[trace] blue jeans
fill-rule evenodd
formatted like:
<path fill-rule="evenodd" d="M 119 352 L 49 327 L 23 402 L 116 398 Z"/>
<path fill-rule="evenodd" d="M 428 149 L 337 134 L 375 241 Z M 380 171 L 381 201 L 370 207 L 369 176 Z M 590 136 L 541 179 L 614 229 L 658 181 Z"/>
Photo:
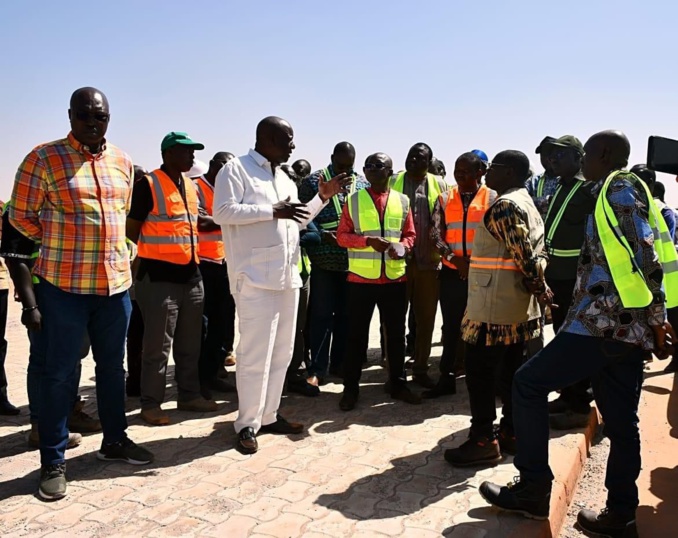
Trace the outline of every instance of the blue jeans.
<path fill-rule="evenodd" d="M 84 295 L 66 292 L 41 279 L 36 291 L 43 319 L 42 335 L 45 352 L 40 387 L 38 424 L 42 466 L 63 463 L 68 437 L 67 420 L 72 410 L 75 388 L 81 359 L 82 343 L 89 334 L 95 363 L 96 389 L 99 414 L 103 430 L 103 443 L 116 443 L 124 438 L 127 425 L 125 410 L 124 368 L 123 363 L 126 334 L 131 312 L 131 304 L 127 291 L 110 296 Z"/>
<path fill-rule="evenodd" d="M 591 378 L 594 396 L 605 423 L 605 434 L 610 440 L 610 452 L 608 460 L 605 485 L 608 490 L 607 508 L 624 515 L 633 515 L 639 503 L 636 482 L 641 466 L 640 441 L 637 411 L 643 379 L 643 349 L 614 340 L 559 332 L 552 342 L 520 368 L 514 377 L 513 392 L 513 413 L 517 447 L 515 464 L 523 479 L 544 484 L 554 478 L 548 463 L 549 421 L 547 398 L 550 392 L 569 386 L 585 378 Z"/>
<path fill-rule="evenodd" d="M 325 377 L 330 363 L 332 371 L 338 371 L 342 364 L 346 347 L 348 328 L 348 316 L 346 306 L 347 286 L 346 279 L 347 273 L 340 271 L 329 271 L 314 267 L 311 272 L 310 281 L 310 331 L 311 365 L 307 372 L 312 376 Z"/>

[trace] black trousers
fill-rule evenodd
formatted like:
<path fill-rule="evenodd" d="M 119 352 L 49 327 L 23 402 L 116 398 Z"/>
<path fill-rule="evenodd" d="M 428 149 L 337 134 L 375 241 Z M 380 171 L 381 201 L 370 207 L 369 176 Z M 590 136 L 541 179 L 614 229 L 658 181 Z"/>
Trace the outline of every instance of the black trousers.
<path fill-rule="evenodd" d="M 573 291 L 576 284 L 576 279 L 570 280 L 550 280 L 547 282 L 554 294 L 554 302 L 560 307 L 556 309 L 552 309 L 552 316 L 554 332 L 557 333 L 564 322 L 572 302 Z M 568 405 L 571 410 L 577 413 L 586 413 L 590 412 L 590 404 L 593 399 L 593 393 L 591 387 L 591 382 L 588 378 L 580 381 L 561 390 L 561 397 Z"/>
<path fill-rule="evenodd" d="M 454 375 L 457 366 L 463 365 L 465 347 L 458 344 L 461 330 L 461 325 L 465 311 L 468 298 L 468 281 L 460 279 L 458 271 L 444 265 L 439 273 L 440 283 L 440 303 L 443 322 L 443 350 L 439 367 L 441 376 Z"/>
<path fill-rule="evenodd" d="M 344 388 L 346 392 L 358 393 L 363 363 L 366 358 L 368 348 L 370 323 L 376 306 L 379 310 L 380 319 L 386 335 L 386 343 L 388 352 L 389 376 L 392 391 L 404 386 L 406 382 L 404 367 L 405 355 L 405 328 L 408 303 L 406 283 L 372 284 L 352 283 L 348 282 L 347 308 L 349 315 L 349 326 L 347 347 L 344 362 Z"/>
<path fill-rule="evenodd" d="M 8 381 L 6 376 L 5 367 L 5 363 L 7 351 L 7 342 L 5 338 L 7 317 L 8 313 L 8 302 L 9 290 L 0 290 L 0 401 L 8 401 L 7 391 Z"/>
<path fill-rule="evenodd" d="M 503 404 L 502 412 L 501 427 L 509 431 L 513 431 L 513 416 L 512 387 L 514 374 L 523 363 L 524 343 L 505 345 L 485 346 L 486 329 L 482 329 L 477 344 L 465 344 L 466 362 L 466 382 L 468 390 L 472 417 L 471 422 L 471 437 L 494 438 L 493 425 L 496 415 L 495 394 L 499 394 Z"/>
<path fill-rule="evenodd" d="M 203 337 L 199 363 L 199 377 L 202 382 L 208 381 L 215 378 L 223 361 L 221 353 L 222 344 L 230 341 L 230 348 L 232 349 L 234 336 L 235 304 L 230 292 L 227 268 L 225 264 L 212 263 L 202 261 L 199 266 L 203 278 L 204 294 L 203 329 Z"/>
<path fill-rule="evenodd" d="M 305 377 L 300 369 L 302 363 L 308 362 L 308 356 L 306 342 L 307 317 L 309 300 L 309 279 L 307 278 L 300 289 L 295 336 L 294 342 L 292 359 L 287 370 L 286 378 L 288 382 L 295 380 L 303 380 L 305 383 Z"/>
<path fill-rule="evenodd" d="M 127 377 L 126 384 L 138 392 L 140 391 L 141 368 L 142 359 L 144 328 L 144 323 L 140 308 L 136 300 L 131 300 L 132 309 L 129 326 L 128 326 L 126 347 L 127 351 Z"/>

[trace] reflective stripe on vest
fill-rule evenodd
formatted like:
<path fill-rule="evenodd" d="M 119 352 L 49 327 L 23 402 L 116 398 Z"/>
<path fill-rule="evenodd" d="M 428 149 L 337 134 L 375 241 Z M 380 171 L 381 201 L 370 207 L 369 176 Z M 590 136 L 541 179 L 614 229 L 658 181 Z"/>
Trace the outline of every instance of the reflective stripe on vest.
<path fill-rule="evenodd" d="M 542 174 L 539 179 L 537 183 L 537 189 L 536 194 L 537 198 L 539 198 L 543 197 L 543 193 L 545 184 L 545 174 Z"/>
<path fill-rule="evenodd" d="M 301 251 L 299 260 L 297 265 L 300 275 L 304 280 L 310 275 L 311 269 L 311 263 L 310 259 L 307 254 L 305 249 L 302 248 Z"/>
<path fill-rule="evenodd" d="M 349 214 L 353 222 L 355 234 L 370 237 L 382 237 L 393 243 L 399 243 L 402 236 L 402 232 L 409 209 L 409 201 L 407 197 L 393 190 L 389 193 L 382 221 L 373 200 L 367 190 L 361 190 L 349 196 L 348 201 Z M 384 263 L 386 277 L 391 280 L 397 280 L 406 274 L 406 260 L 394 260 L 384 253 L 379 253 L 370 247 L 360 248 L 351 248 L 347 249 L 349 266 L 349 271 L 365 279 L 376 280 L 381 277 L 382 263 Z"/>
<path fill-rule="evenodd" d="M 651 304 L 653 297 L 626 237 L 622 233 L 616 216 L 607 198 L 607 190 L 611 182 L 622 171 L 615 171 L 606 179 L 598 198 L 594 212 L 596 228 L 603 248 L 613 281 L 625 308 L 644 308 Z M 668 232 L 668 228 L 645 183 L 637 177 L 638 183 L 642 185 L 648 200 L 648 219 L 655 239 L 654 247 L 664 272 L 663 282 L 665 290 L 667 308 L 678 307 L 678 255 Z"/>
<path fill-rule="evenodd" d="M 570 201 L 584 182 L 577 179 L 577 182 L 570 191 L 557 213 L 550 227 L 545 240 L 546 248 L 549 255 L 557 257 L 578 257 L 582 249 L 572 249 L 568 250 L 551 248 L 551 243 L 557 229 Z M 549 217 L 554 203 L 561 191 L 562 185 L 558 185 L 549 205 L 544 223 L 548 222 Z"/>
<path fill-rule="evenodd" d="M 445 215 L 446 228 L 445 241 L 450 247 L 455 255 L 464 258 L 472 256 L 472 246 L 477 226 L 482 219 L 489 205 L 491 189 L 482 184 L 468 207 L 464 208 L 462 197 L 456 185 L 450 191 L 447 203 L 442 207 L 443 195 L 440 196 L 440 202 Z M 456 269 L 454 265 L 446 259 L 442 259 L 444 264 Z"/>
<path fill-rule="evenodd" d="M 513 271 L 521 271 L 513 260 L 514 259 L 498 258 L 485 258 L 471 257 L 470 267 L 478 269 L 506 270 Z"/>
<path fill-rule="evenodd" d="M 219 263 L 223 263 L 225 256 L 221 227 L 220 229 L 207 232 L 198 230 L 199 243 L 200 247 L 199 256 L 201 260 Z M 195 183 L 200 204 L 206 211 L 208 215 L 213 216 L 214 188 L 204 177 L 199 177 Z"/>
<path fill-rule="evenodd" d="M 443 192 L 436 178 L 433 174 L 427 173 L 427 192 L 430 214 L 432 215 L 436 200 Z M 401 193 L 404 193 L 404 182 L 405 172 L 401 172 L 391 180 L 391 188 Z"/>
<path fill-rule="evenodd" d="M 323 230 L 337 230 L 342 211 L 342 208 L 338 196 L 337 194 L 332 197 L 332 201 L 336 214 L 336 220 L 330 222 L 319 224 L 319 227 Z M 323 178 L 319 179 L 327 182 L 332 179 L 328 167 L 322 170 Z M 352 181 L 350 187 L 349 194 L 352 194 L 356 192 L 356 175 L 352 173 Z"/>
<path fill-rule="evenodd" d="M 193 260 L 198 263 L 198 238 L 197 231 L 198 209 L 198 199 L 195 187 L 192 181 L 182 175 L 185 193 L 185 200 L 175 182 L 161 170 L 156 170 L 144 178 L 149 182 L 153 200 L 153 208 L 141 227 L 138 243 L 138 257 L 152 259 L 184 265 Z"/>

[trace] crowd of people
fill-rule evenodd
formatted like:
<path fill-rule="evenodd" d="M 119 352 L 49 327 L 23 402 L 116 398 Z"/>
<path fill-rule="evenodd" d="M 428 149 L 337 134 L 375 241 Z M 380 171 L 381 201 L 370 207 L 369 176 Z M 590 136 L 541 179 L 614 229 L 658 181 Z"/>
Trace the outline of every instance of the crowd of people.
<path fill-rule="evenodd" d="M 521 476 L 505 487 L 483 482 L 479 491 L 490 504 L 538 519 L 548 518 L 552 475 L 548 463 L 548 428 L 571 429 L 588 423 L 594 397 L 612 444 L 607 471 L 608 501 L 602 513 L 580 512 L 580 526 L 603 535 L 618 536 L 634 524 L 640 456 L 637 410 L 645 360 L 671 357 L 675 335 L 669 321 L 678 302 L 678 258 L 674 244 L 676 213 L 663 202 L 663 187 L 642 163 L 627 171 L 631 145 L 623 133 L 605 130 L 582 144 L 576 136 L 546 137 L 536 149 L 545 173 L 533 175 L 527 155 L 514 149 L 500 152 L 490 161 L 482 150 L 465 151 L 454 163 L 453 182 L 427 143 L 415 143 L 407 154 L 404 171 L 395 172 L 392 158 L 381 151 L 369 155 L 359 173 L 353 144 L 338 142 L 327 166 L 314 171 L 305 159 L 286 165 L 295 147 L 290 123 L 272 116 L 257 124 L 255 147 L 241 158 L 219 150 L 204 168 L 197 166 L 193 152 L 205 146 L 179 130 L 165 135 L 160 144 L 161 166 L 148 173 L 105 138 L 110 118 L 108 99 L 96 88 L 80 88 L 72 94 L 69 111 L 71 130 L 66 138 L 35 147 L 19 166 L 11 198 L 3 211 L 1 253 L 13 282 L 30 342 L 27 382 L 31 427 L 28 443 L 40 449 L 41 470 L 38 494 L 47 501 L 62 498 L 67 491 L 65 450 L 81 443 L 81 432 L 104 431 L 98 459 L 141 465 L 153 462 L 153 454 L 126 436 L 125 398 L 139 398 L 142 420 L 155 427 L 172 421 L 164 406 L 168 360 L 172 351 L 178 410 L 200 413 L 217 411 L 213 393 L 237 393 L 236 448 L 247 455 L 258 451 L 258 433 L 300 434 L 305 426 L 285 419 L 279 411 L 283 390 L 316 397 L 331 375 L 342 380 L 344 389 L 337 406 L 347 413 L 359 405 L 360 377 L 367 359 L 369 328 L 376 307 L 379 311 L 386 393 L 407 405 L 455 394 L 458 376 L 464 375 L 472 414 L 469 439 L 443 455 L 454 466 L 492 466 L 511 453 Z M 82 360 L 91 351 L 94 359 L 99 420 L 85 414 L 78 393 Z M 443 350 L 437 378 L 430 374 L 431 345 L 438 305 L 442 313 Z M 6 324 L 9 281 L 0 271 L 0 330 Z M 19 413 L 8 400 L 3 366 L 0 414 Z M 556 339 L 544 347 L 544 324 L 552 318 Z M 230 381 L 225 366 L 235 366 L 235 385 Z M 503 404 L 497 427 L 497 395 Z M 237 311 L 239 345 L 234 350 Z"/>

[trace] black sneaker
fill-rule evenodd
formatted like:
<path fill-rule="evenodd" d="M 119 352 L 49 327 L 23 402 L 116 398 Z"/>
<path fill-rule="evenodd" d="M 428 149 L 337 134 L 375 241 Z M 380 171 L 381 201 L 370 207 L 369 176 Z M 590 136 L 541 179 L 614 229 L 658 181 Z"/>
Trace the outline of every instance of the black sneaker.
<path fill-rule="evenodd" d="M 621 516 L 605 508 L 598 514 L 590 510 L 582 510 L 578 513 L 577 520 L 577 524 L 585 531 L 593 535 L 614 538 L 637 538 L 637 532 L 635 516 Z"/>
<path fill-rule="evenodd" d="M 444 459 L 454 466 L 463 467 L 481 465 L 495 465 L 503 460 L 498 443 L 496 439 L 491 440 L 486 437 L 480 438 L 470 438 L 460 446 L 456 448 L 446 450 L 444 454 Z"/>
<path fill-rule="evenodd" d="M 406 386 L 402 386 L 390 392 L 393 399 L 402 401 L 409 404 L 417 405 L 422 403 L 422 399 L 419 395 L 414 393 Z"/>
<path fill-rule="evenodd" d="M 427 390 L 422 393 L 422 397 L 425 399 L 434 399 L 443 396 L 456 394 L 456 379 L 454 375 L 441 375 L 435 387 L 431 389 Z"/>
<path fill-rule="evenodd" d="M 519 513 L 530 519 L 543 520 L 548 519 L 549 514 L 551 491 L 551 483 L 539 484 L 523 481 L 518 477 L 506 486 L 499 486 L 489 482 L 483 482 L 479 488 L 479 493 L 488 503 L 503 510 Z"/>
<path fill-rule="evenodd" d="M 154 456 L 151 452 L 144 448 L 137 445 L 127 437 L 124 437 L 122 441 L 112 444 L 103 444 L 97 454 L 97 459 L 104 461 L 123 461 L 135 465 L 144 465 L 153 462 Z"/>
<path fill-rule="evenodd" d="M 67 488 L 67 483 L 65 475 L 66 464 L 56 464 L 41 467 L 41 473 L 38 494 L 41 499 L 51 501 L 60 499 L 66 496 Z"/>

